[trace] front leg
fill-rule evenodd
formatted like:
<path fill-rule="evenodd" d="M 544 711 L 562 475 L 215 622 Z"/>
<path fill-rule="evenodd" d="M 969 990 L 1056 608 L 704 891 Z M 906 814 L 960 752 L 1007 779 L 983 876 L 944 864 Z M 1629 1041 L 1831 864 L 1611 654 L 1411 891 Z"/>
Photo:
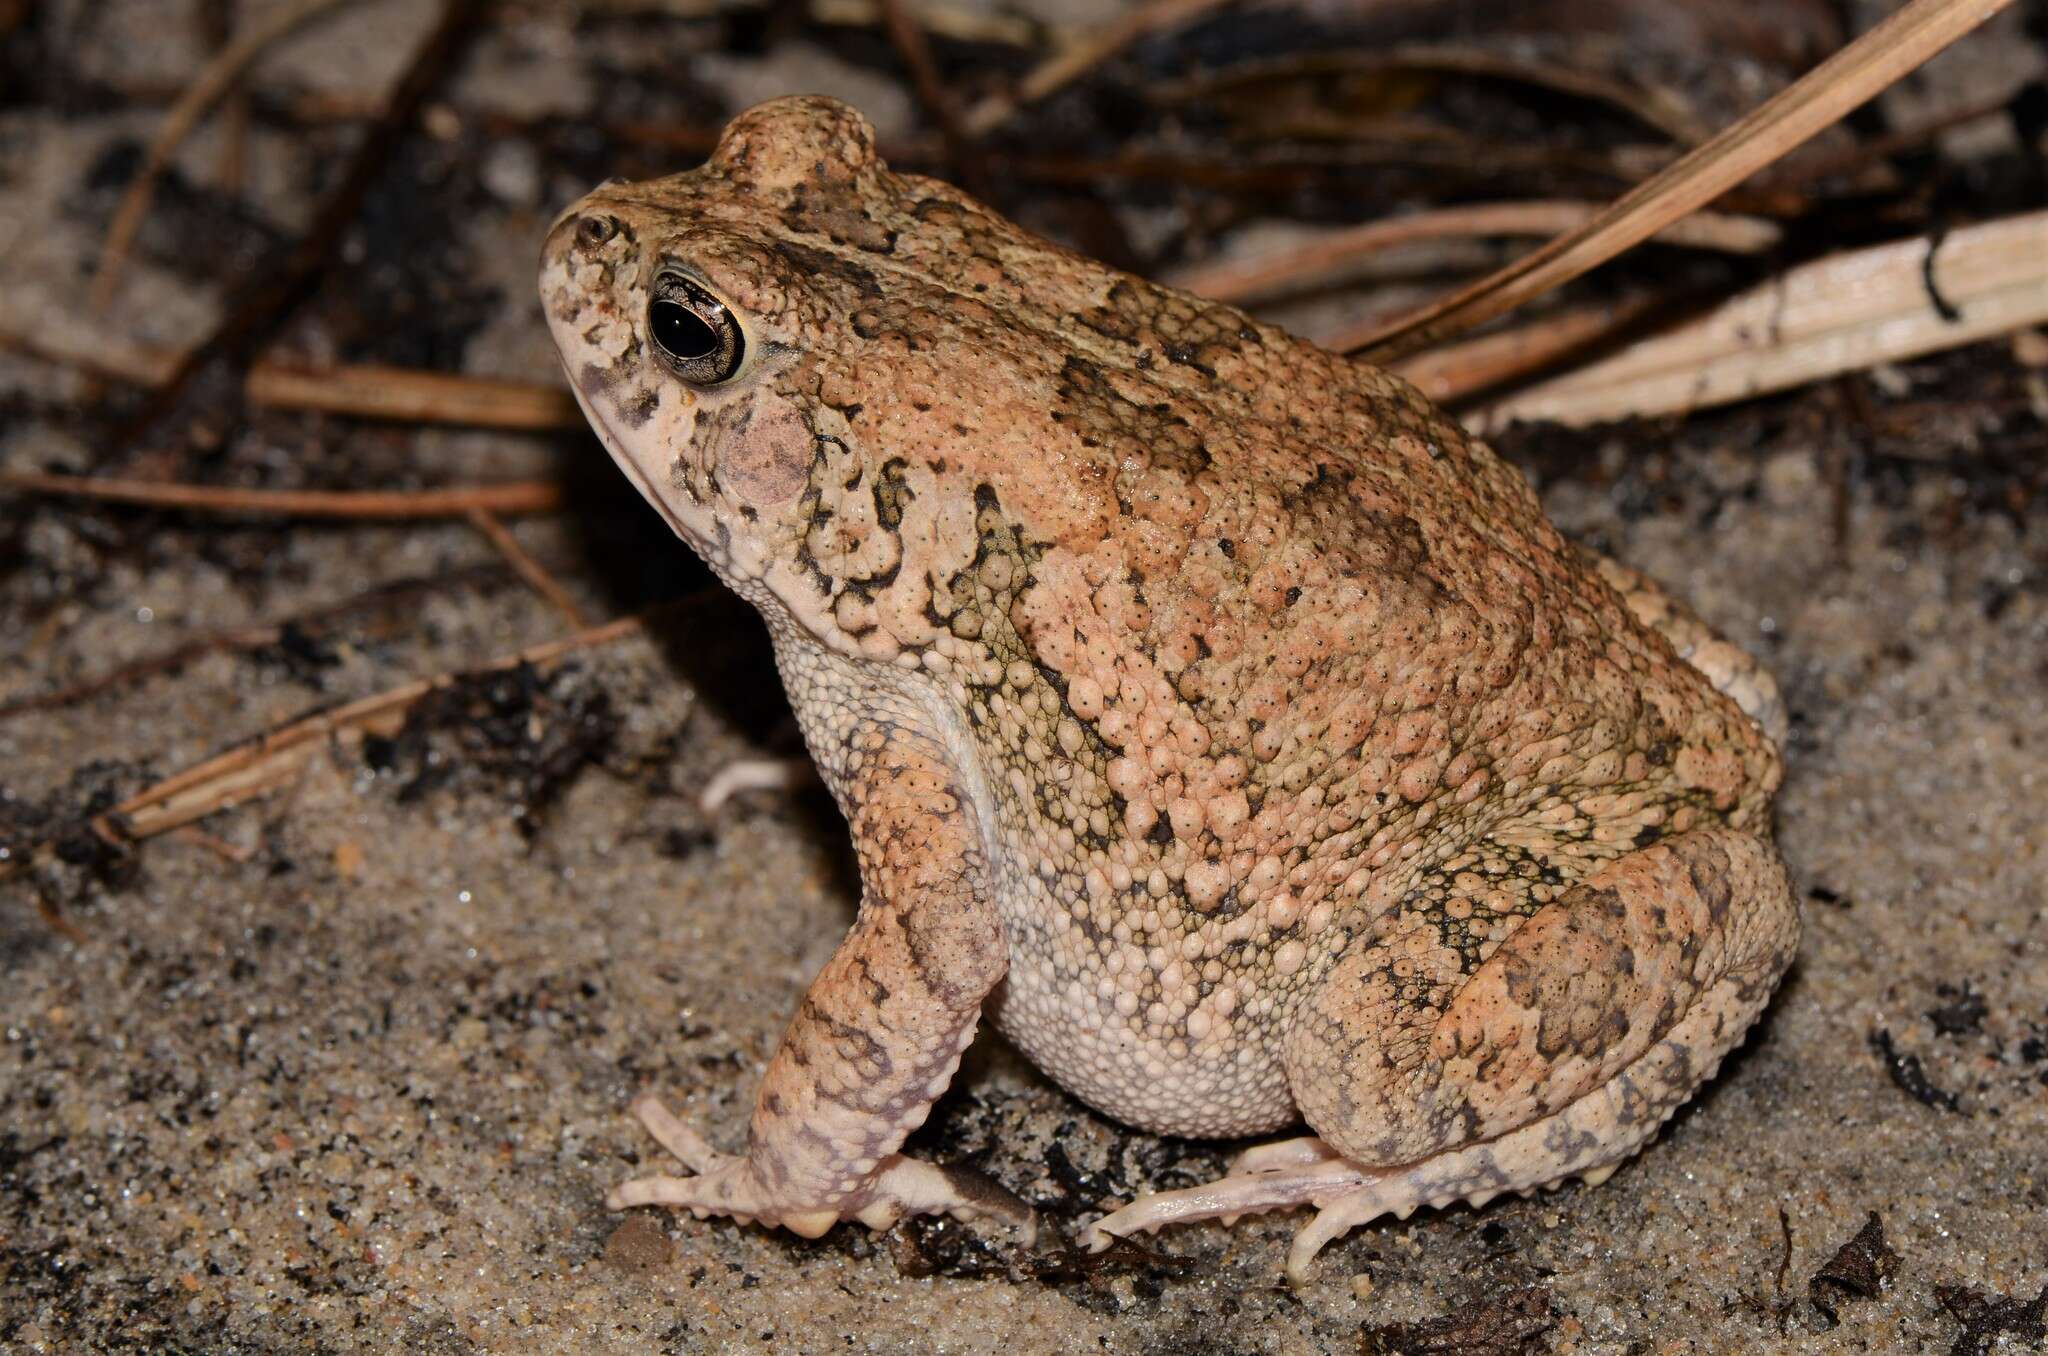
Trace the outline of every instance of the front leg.
<path fill-rule="evenodd" d="M 882 1229 L 907 1214 L 950 1213 L 965 1219 L 1001 1215 L 1029 1228 L 1029 1210 L 982 1180 L 904 1157 L 896 1151 L 945 1089 L 974 1033 L 982 1002 L 1007 971 L 1007 950 L 973 809 L 936 745 L 896 725 L 863 726 L 837 754 L 837 781 L 861 864 L 863 903 L 852 931 L 811 985 L 765 1072 L 753 1111 L 745 1156 L 720 1155 L 650 1098 L 636 1107 L 643 1122 L 695 1175 L 648 1177 L 625 1183 L 607 1197 L 612 1208 L 656 1204 L 780 1225 L 812 1238 L 848 1218 Z"/>

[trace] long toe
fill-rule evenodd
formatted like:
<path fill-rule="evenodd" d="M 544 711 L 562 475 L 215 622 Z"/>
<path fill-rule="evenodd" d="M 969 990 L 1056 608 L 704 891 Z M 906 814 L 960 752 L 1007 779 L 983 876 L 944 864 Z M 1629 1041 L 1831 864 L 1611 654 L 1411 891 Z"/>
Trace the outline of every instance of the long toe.
<path fill-rule="evenodd" d="M 729 1157 L 715 1151 L 703 1137 L 671 1113 L 660 1100 L 650 1093 L 636 1099 L 631 1110 L 647 1131 L 670 1153 L 695 1173 L 704 1174 L 716 1170 Z"/>
<path fill-rule="evenodd" d="M 1160 1229 L 1168 1225 L 1216 1218 L 1225 1219 L 1308 1204 L 1367 1180 L 1367 1172 L 1340 1158 L 1333 1157 L 1294 1166 L 1227 1176 L 1199 1187 L 1145 1195 L 1092 1225 L 1083 1237 L 1092 1251 L 1105 1249 L 1116 1238 Z"/>

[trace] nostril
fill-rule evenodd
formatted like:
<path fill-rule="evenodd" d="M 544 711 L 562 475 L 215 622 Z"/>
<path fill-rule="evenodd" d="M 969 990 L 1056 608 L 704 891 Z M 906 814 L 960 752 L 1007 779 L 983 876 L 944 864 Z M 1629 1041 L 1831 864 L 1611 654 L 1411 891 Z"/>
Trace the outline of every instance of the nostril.
<path fill-rule="evenodd" d="M 576 231 L 577 244 L 583 249 L 593 249 L 610 241 L 618 234 L 619 224 L 616 219 L 608 216 L 585 216 L 579 219 Z"/>

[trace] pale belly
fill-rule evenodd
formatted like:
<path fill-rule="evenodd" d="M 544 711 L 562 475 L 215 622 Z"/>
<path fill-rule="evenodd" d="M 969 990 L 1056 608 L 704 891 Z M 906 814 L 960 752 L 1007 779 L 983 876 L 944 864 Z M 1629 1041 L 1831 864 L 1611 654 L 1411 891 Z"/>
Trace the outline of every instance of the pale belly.
<path fill-rule="evenodd" d="M 1147 1131 L 1200 1138 L 1233 1138 L 1271 1132 L 1300 1122 L 1281 1064 L 1279 1031 L 1247 1022 L 1236 1024 L 1225 1040 L 1193 1045 L 1182 1037 L 1167 1042 L 1150 1037 L 1100 995 L 1096 979 L 1062 971 L 1053 963 L 1021 953 L 1013 941 L 1011 971 L 986 1008 L 997 1029 L 1036 1065 L 1071 1094 L 1118 1121 Z"/>

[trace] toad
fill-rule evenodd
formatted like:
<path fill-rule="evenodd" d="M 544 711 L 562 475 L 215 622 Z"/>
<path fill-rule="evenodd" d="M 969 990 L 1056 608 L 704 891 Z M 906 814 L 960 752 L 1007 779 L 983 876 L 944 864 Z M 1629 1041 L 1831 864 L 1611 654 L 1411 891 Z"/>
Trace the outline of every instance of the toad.
<path fill-rule="evenodd" d="M 1795 953 L 1799 913 L 1770 831 L 1784 713 L 1769 675 L 1649 579 L 1563 539 L 1522 477 L 1401 380 L 1203 299 L 1131 276 L 1037 238 L 945 183 L 889 170 L 860 114 L 832 100 L 793 97 L 742 113 L 700 170 L 597 189 L 558 220 L 543 248 L 541 299 L 576 395 L 604 446 L 657 512 L 766 621 L 793 710 L 853 837 L 863 894 L 852 930 L 805 994 L 759 1084 L 744 1151 L 723 1153 L 649 1097 L 637 1115 L 686 1170 L 624 1183 L 610 1205 L 656 1204 L 820 1234 L 842 1220 L 883 1228 L 908 1213 L 1015 1216 L 1017 1204 L 978 1180 L 899 1152 L 951 1079 L 983 1016 L 1062 1087 L 1120 1122 L 1169 1135 L 1239 1138 L 1305 1124 L 1312 1133 L 1254 1148 L 1210 1186 L 1143 1196 L 1090 1227 L 1090 1243 L 1175 1222 L 1313 1205 L 1286 1261 L 1298 1278 L 1327 1241 L 1377 1216 L 1606 1175 L 1645 1144 L 1743 1038 Z"/>

